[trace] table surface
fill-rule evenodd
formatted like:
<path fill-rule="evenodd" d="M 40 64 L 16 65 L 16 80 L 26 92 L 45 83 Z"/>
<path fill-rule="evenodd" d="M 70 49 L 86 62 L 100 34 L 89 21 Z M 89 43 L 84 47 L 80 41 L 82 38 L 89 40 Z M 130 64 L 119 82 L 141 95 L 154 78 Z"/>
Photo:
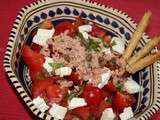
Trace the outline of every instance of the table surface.
<path fill-rule="evenodd" d="M 23 104 L 24 104 L 11 85 L 4 71 L 3 66 L 3 58 L 10 31 L 11 31 L 12 25 L 19 10 L 25 5 L 30 3 L 34 1 L 35 0 L 1 0 L 0 7 L 0 58 L 0 120 L 31 120 L 35 119 L 31 113 Z M 159 14 L 160 6 L 159 4 L 160 0 L 109 0 L 93 0 L 91 1 L 96 1 L 103 4 L 116 8 L 125 12 L 131 17 L 132 17 L 135 22 L 138 22 L 145 11 L 149 9 L 153 13 L 151 21 L 149 26 L 147 32 L 150 37 L 152 37 L 160 33 L 160 19 Z M 160 118 L 160 111 L 152 117 L 151 120 L 159 120 Z"/>

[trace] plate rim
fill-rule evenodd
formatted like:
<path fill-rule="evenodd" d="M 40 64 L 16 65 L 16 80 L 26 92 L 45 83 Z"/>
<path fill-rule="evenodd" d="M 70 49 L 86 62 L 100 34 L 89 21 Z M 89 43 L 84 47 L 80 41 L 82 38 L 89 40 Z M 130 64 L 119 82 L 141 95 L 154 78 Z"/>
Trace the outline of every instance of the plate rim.
<path fill-rule="evenodd" d="M 49 2 L 53 3 L 57 0 L 38 0 L 38 1 L 33 2 L 24 6 L 19 12 L 13 24 L 12 30 L 11 30 L 4 57 L 3 64 L 5 71 L 7 74 L 12 84 L 16 90 L 28 107 L 32 112 L 34 115 L 39 117 L 43 119 L 47 119 L 50 120 L 55 119 L 50 115 L 40 111 L 33 103 L 29 96 L 19 81 L 14 72 L 11 66 L 11 58 L 14 45 L 15 42 L 14 41 L 16 37 L 16 32 L 18 31 L 18 27 L 23 19 L 23 15 L 24 17 L 26 13 L 29 12 L 32 7 L 36 7 L 35 8 L 40 5 L 47 3 L 45 2 Z M 160 63 L 159 61 L 154 64 L 154 70 L 156 74 L 155 76 L 157 80 L 156 84 L 157 86 L 157 90 L 153 91 L 157 93 L 156 100 L 156 101 L 146 112 L 142 114 L 139 119 L 148 119 L 157 112 L 160 108 L 160 94 L 157 94 L 160 93 L 160 74 L 158 71 L 160 68 Z M 129 22 L 129 24 L 135 28 L 136 28 L 137 24 L 138 23 L 134 22 L 132 18 L 126 13 L 119 10 L 106 5 L 91 1 L 92 0 L 77 0 L 75 1 L 71 1 L 76 3 L 79 2 L 81 2 L 81 4 L 86 3 L 87 3 L 96 7 L 98 7 L 101 9 L 110 10 L 123 17 Z M 149 39 L 149 36 L 145 33 L 143 37 L 147 40 Z M 59 1 L 70 1 L 72 0 L 58 0 Z"/>

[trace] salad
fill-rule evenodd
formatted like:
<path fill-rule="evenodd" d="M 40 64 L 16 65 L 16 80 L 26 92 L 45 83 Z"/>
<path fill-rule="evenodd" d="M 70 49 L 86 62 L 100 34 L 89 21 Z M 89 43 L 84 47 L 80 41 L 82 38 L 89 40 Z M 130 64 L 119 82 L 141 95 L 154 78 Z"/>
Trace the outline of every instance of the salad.
<path fill-rule="evenodd" d="M 136 103 L 136 99 L 133 94 L 140 92 L 143 88 L 136 82 L 130 76 L 129 72 L 126 72 L 125 68 L 120 65 L 120 60 L 125 50 L 125 41 L 121 38 L 114 36 L 110 36 L 107 31 L 103 29 L 96 23 L 85 20 L 80 17 L 76 17 L 74 21 L 65 20 L 55 26 L 52 24 L 51 20 L 47 19 L 43 21 L 36 32 L 33 36 L 33 40 L 31 46 L 25 45 L 22 48 L 21 53 L 25 64 L 27 65 L 32 82 L 32 92 L 33 102 L 40 110 L 40 111 L 48 113 L 52 116 L 58 119 L 71 120 L 116 120 L 114 119 L 127 120 L 134 117 L 133 113 L 132 106 Z"/>

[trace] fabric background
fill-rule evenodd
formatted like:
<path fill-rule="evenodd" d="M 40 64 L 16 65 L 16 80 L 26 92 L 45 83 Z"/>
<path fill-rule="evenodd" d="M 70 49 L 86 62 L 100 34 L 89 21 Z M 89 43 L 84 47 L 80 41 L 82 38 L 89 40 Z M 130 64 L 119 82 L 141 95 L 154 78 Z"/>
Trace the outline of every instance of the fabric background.
<path fill-rule="evenodd" d="M 32 114 L 26 107 L 23 102 L 18 96 L 16 92 L 11 85 L 4 71 L 3 66 L 3 60 L 4 54 L 10 31 L 11 31 L 12 25 L 14 21 L 19 10 L 25 5 L 34 1 L 35 0 L 1 0 L 0 5 L 0 120 L 34 120 L 36 119 Z M 148 29 L 147 32 L 150 37 L 152 37 L 155 35 L 159 34 L 160 30 L 160 0 L 92 0 L 121 10 L 125 12 L 131 17 L 132 17 L 135 22 L 138 22 L 145 11 L 149 9 L 153 12 L 152 18 Z M 160 120 L 160 112 L 158 112 L 150 119 L 153 120 Z"/>

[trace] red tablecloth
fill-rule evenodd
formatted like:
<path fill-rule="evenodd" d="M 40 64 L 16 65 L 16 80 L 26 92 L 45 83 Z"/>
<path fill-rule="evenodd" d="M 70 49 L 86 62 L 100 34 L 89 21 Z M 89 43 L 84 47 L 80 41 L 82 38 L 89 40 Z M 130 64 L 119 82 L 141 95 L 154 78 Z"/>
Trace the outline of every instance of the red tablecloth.
<path fill-rule="evenodd" d="M 3 58 L 8 38 L 13 22 L 17 14 L 21 7 L 35 0 L 1 0 L 0 5 L 0 120 L 30 120 L 34 119 L 31 113 L 24 107 L 23 103 L 19 97 L 16 94 L 15 90 L 12 88 L 10 83 L 5 74 L 3 67 Z M 138 22 L 138 21 L 143 14 L 145 10 L 150 9 L 153 13 L 152 19 L 149 28 L 147 32 L 151 37 L 159 33 L 160 31 L 160 16 L 159 18 L 160 12 L 159 13 L 160 7 L 160 0 L 109 0 L 95 0 L 93 1 L 97 1 L 100 3 L 108 5 L 121 10 L 127 13 L 128 13 L 128 15 L 132 17 L 134 21 Z M 155 120 L 159 120 L 160 118 L 160 112 L 158 112 L 150 119 Z"/>

